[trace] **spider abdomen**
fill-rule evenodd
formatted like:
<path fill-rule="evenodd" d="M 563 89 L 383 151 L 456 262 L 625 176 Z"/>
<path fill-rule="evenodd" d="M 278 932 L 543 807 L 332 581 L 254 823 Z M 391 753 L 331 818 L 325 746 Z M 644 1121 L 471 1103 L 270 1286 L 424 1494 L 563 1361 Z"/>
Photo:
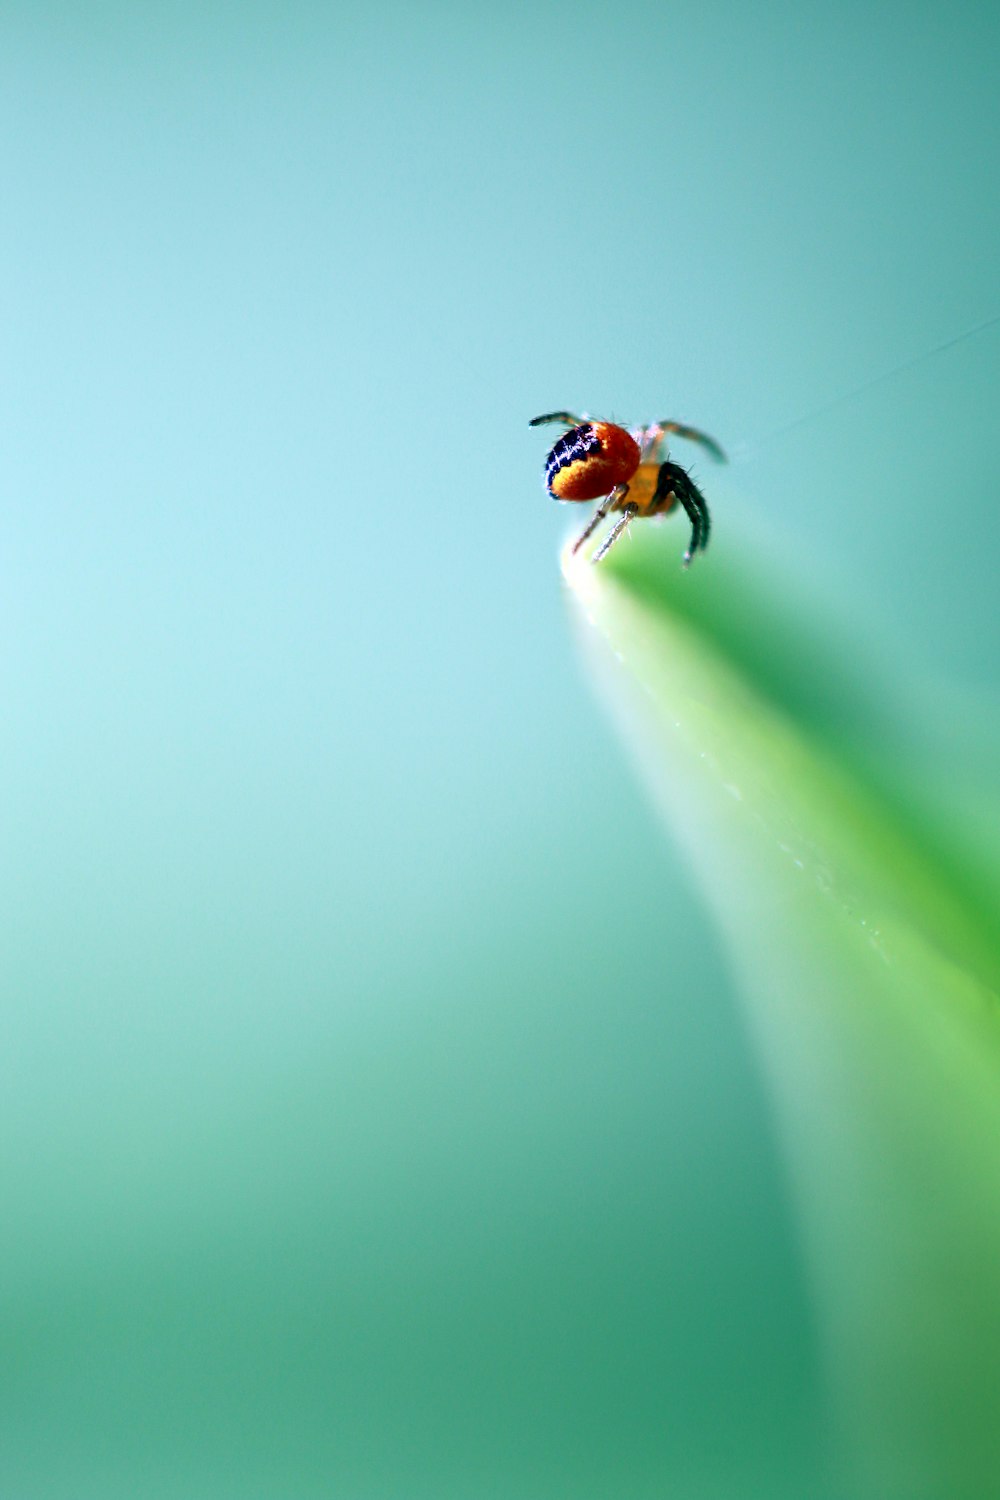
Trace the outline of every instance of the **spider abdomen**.
<path fill-rule="evenodd" d="M 546 481 L 549 492 L 555 499 L 570 501 L 588 501 L 610 494 L 617 486 L 628 482 L 638 469 L 641 457 L 639 446 L 626 430 L 611 422 L 585 422 L 567 431 L 551 449 L 546 462 Z"/>

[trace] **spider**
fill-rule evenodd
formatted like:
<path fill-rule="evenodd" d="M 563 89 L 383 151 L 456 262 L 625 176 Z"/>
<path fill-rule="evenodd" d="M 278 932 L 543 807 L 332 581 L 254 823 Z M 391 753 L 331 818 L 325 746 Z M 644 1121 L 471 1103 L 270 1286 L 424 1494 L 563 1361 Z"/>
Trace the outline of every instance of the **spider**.
<path fill-rule="evenodd" d="M 533 418 L 531 427 L 558 421 L 568 429 L 550 450 L 546 463 L 546 485 L 555 500 L 588 501 L 605 497 L 572 548 L 574 554 L 612 510 L 621 514 L 593 557 L 595 562 L 603 558 L 633 519 L 669 512 L 679 501 L 692 523 L 692 536 L 682 562 L 687 569 L 695 553 L 706 549 L 711 529 L 707 502 L 687 472 L 667 458 L 666 433 L 671 433 L 700 443 L 718 462 L 726 459 L 718 443 L 701 431 L 673 421 L 660 421 L 630 432 L 614 423 L 581 418 L 567 412 L 553 412 Z"/>

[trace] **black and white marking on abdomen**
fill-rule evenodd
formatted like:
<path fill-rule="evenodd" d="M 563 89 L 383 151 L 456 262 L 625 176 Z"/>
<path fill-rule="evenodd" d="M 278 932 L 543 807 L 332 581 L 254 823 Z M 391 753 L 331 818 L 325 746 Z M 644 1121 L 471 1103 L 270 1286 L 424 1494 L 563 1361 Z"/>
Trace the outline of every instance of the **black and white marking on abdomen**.
<path fill-rule="evenodd" d="M 575 462 L 602 451 L 602 443 L 591 423 L 585 423 L 567 432 L 551 449 L 546 462 L 546 484 L 551 493 L 553 480 L 560 471 Z"/>

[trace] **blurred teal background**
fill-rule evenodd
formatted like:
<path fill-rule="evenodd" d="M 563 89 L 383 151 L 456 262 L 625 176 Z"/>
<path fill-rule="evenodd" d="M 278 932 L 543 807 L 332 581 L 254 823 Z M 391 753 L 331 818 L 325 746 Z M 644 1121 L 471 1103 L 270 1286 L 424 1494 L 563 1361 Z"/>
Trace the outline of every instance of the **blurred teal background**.
<path fill-rule="evenodd" d="M 7 6 L 0 21 L 3 214 L 0 262 L 3 963 L 1 1490 L 20 1497 L 147 1496 L 544 1497 L 840 1494 L 810 1296 L 766 1095 L 719 940 L 579 672 L 565 620 L 556 553 L 567 520 L 540 487 L 545 441 L 526 420 L 563 404 L 630 421 L 675 415 L 712 431 L 742 461 L 705 479 L 719 531 L 730 519 L 842 616 L 903 683 L 947 681 L 951 728 L 997 691 L 997 327 L 776 438 L 777 430 L 999 311 L 996 74 L 1000 20 L 989 6 L 621 4 L 514 6 Z M 691 579 L 711 588 L 711 553 Z"/>

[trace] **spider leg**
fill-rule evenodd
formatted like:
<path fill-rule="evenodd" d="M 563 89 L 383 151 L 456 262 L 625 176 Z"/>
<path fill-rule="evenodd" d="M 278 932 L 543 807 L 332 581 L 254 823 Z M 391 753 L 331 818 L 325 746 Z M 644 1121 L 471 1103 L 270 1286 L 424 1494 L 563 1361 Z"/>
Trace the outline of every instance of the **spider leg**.
<path fill-rule="evenodd" d="M 686 471 L 678 465 L 668 461 L 661 464 L 652 504 L 665 499 L 672 493 L 684 508 L 692 524 L 692 538 L 683 560 L 683 567 L 688 568 L 695 552 L 707 549 L 710 532 L 710 517 L 706 501 Z"/>
<path fill-rule="evenodd" d="M 716 441 L 706 434 L 695 428 L 672 421 L 665 420 L 655 424 L 664 432 L 669 432 L 701 444 L 717 462 L 726 462 L 726 455 Z"/>
<path fill-rule="evenodd" d="M 632 434 L 639 444 L 641 453 L 640 463 L 654 462 L 661 456 L 660 451 L 663 440 L 662 428 L 656 424 L 651 425 L 637 430 Z"/>
<path fill-rule="evenodd" d="M 601 560 L 608 552 L 618 538 L 638 513 L 638 506 L 633 503 L 624 506 L 620 517 L 595 554 L 593 559 L 595 563 Z"/>
<path fill-rule="evenodd" d="M 582 425 L 584 419 L 564 411 L 560 411 L 541 415 L 528 422 L 531 427 L 557 422 L 562 423 L 571 429 Z"/>
<path fill-rule="evenodd" d="M 616 487 L 601 503 L 591 518 L 584 530 L 573 545 L 572 552 L 576 553 L 616 503 L 620 502 L 628 492 L 628 485 L 624 484 Z"/>

